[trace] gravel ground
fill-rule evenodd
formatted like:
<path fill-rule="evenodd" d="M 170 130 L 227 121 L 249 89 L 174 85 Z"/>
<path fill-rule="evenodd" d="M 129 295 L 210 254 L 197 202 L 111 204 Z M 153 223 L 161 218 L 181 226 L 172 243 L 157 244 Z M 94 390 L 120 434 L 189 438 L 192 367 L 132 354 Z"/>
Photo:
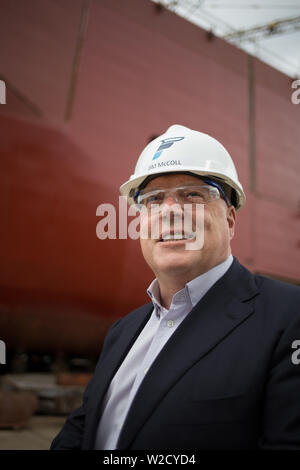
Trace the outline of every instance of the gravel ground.
<path fill-rule="evenodd" d="M 48 450 L 54 437 L 55 437 L 62 427 L 66 419 L 66 416 L 42 416 L 36 415 L 31 418 L 26 428 L 17 430 L 5 429 L 0 429 L 0 450 Z"/>

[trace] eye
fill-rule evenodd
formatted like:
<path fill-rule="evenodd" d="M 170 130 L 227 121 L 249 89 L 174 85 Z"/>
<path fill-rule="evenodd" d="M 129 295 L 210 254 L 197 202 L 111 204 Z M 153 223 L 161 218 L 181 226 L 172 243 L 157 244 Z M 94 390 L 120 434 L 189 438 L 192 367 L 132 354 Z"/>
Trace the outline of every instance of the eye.
<path fill-rule="evenodd" d="M 202 191 L 200 190 L 194 189 L 190 189 L 192 190 L 186 190 L 183 195 L 184 198 L 189 200 L 198 199 L 196 200 L 204 199 L 205 196 L 204 195 Z"/>
<path fill-rule="evenodd" d="M 143 201 L 146 206 L 148 206 L 152 204 L 160 204 L 162 201 L 164 197 L 162 193 L 157 193 L 159 194 L 148 195 L 150 196 L 146 197 L 144 201 Z"/>
<path fill-rule="evenodd" d="M 154 202 L 158 200 L 159 200 L 159 196 L 155 195 L 151 196 L 149 196 L 146 200 L 147 204 L 150 203 Z"/>

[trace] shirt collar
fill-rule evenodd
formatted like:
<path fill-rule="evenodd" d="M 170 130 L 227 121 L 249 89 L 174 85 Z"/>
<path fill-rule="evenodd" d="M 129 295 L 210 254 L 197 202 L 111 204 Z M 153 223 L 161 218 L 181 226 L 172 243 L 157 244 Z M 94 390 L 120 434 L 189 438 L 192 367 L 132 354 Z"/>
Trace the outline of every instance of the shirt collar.
<path fill-rule="evenodd" d="M 185 288 L 178 292 L 173 296 L 172 303 L 185 301 L 186 303 L 190 302 L 193 308 L 211 287 L 224 275 L 231 265 L 233 261 L 233 257 L 231 253 L 225 261 L 215 266 L 208 271 L 200 275 L 186 284 Z M 158 280 L 154 279 L 148 287 L 147 292 L 153 303 L 157 315 L 160 315 L 160 311 L 166 311 L 166 309 L 161 306 L 160 291 Z"/>

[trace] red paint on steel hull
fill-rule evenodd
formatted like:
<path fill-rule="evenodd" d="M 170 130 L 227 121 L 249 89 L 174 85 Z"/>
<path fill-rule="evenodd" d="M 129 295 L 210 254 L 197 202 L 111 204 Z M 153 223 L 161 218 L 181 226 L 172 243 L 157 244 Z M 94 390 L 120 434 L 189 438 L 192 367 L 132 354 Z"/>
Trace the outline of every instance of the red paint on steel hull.
<path fill-rule="evenodd" d="M 246 207 L 238 214 L 236 234 L 233 243 L 233 253 L 252 270 L 300 282 L 299 154 L 300 136 L 299 132 L 300 108 L 290 102 L 290 82 L 288 78 L 219 39 L 208 40 L 206 32 L 167 11 L 158 12 L 152 2 L 144 0 L 90 2 L 89 11 L 85 1 L 40 2 L 28 0 L 24 11 L 19 3 L 3 1 L 0 22 L 0 50 L 3 66 L 3 77 L 7 83 L 7 104 L 0 107 L 1 156 L 1 229 L 0 318 L 1 338 L 14 348 L 75 351 L 77 344 L 79 352 L 99 350 L 107 327 L 116 319 L 148 300 L 146 289 L 153 276 L 141 257 L 138 240 L 99 240 L 96 236 L 96 208 L 101 202 L 118 204 L 119 187 L 132 173 L 139 153 L 153 134 L 161 134 L 171 123 L 183 124 L 213 135 L 227 147 L 234 159 L 247 196 Z"/>

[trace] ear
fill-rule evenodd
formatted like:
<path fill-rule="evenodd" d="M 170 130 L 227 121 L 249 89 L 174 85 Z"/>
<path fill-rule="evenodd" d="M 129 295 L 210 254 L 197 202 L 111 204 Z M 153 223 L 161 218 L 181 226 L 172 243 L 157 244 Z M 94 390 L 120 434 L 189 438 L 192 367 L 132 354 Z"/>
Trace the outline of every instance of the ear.
<path fill-rule="evenodd" d="M 232 240 L 234 236 L 235 228 L 236 214 L 236 210 L 232 204 L 227 210 L 227 219 L 229 231 L 230 240 Z"/>

